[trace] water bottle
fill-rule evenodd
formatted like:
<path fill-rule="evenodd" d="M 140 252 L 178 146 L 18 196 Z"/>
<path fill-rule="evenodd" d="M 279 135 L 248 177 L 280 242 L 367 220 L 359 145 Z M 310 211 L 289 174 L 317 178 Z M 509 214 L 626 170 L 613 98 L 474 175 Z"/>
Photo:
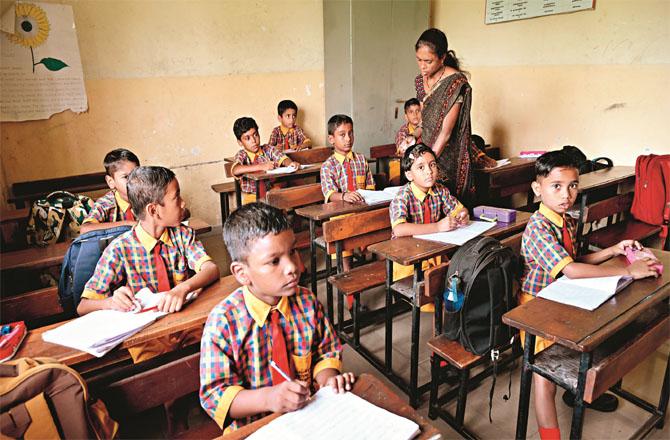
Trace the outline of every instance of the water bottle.
<path fill-rule="evenodd" d="M 444 291 L 443 296 L 445 307 L 448 312 L 456 312 L 460 311 L 463 305 L 464 300 L 464 296 L 461 285 L 461 281 L 457 274 L 453 274 L 449 279 L 448 286 L 446 290 Z"/>

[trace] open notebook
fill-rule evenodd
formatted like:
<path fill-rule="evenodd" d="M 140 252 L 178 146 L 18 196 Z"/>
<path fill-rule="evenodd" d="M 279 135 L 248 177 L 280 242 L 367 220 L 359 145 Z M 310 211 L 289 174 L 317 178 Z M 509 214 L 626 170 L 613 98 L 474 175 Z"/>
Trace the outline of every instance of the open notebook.
<path fill-rule="evenodd" d="M 313 439 L 326 440 L 344 439 L 371 440 L 383 439 L 388 440 L 407 440 L 411 439 L 420 433 L 419 425 L 412 421 L 376 406 L 350 392 L 339 394 L 334 393 L 331 387 L 326 387 L 321 389 L 313 396 L 309 404 L 300 410 L 284 414 L 258 430 L 246 439 L 261 440 Z"/>
<path fill-rule="evenodd" d="M 543 298 L 569 305 L 592 311 L 628 285 L 634 280 L 630 277 L 622 276 L 598 277 L 593 278 L 571 279 L 564 276 L 550 284 L 539 292 L 537 296 Z"/>
<path fill-rule="evenodd" d="M 440 232 L 428 234 L 414 235 L 415 238 L 457 245 L 461 246 L 469 240 L 482 234 L 496 225 L 496 222 L 476 221 L 472 221 L 467 225 L 461 226 L 454 230 L 445 232 Z"/>

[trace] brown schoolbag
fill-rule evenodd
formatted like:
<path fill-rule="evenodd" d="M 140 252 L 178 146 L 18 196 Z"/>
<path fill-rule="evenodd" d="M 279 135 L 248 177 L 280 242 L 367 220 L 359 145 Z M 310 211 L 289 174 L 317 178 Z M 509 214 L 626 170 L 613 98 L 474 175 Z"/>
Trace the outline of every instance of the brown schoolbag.
<path fill-rule="evenodd" d="M 93 402 L 88 393 L 86 383 L 76 371 L 53 359 L 47 358 L 21 358 L 0 364 L 0 430 L 2 438 L 43 439 L 98 439 L 115 438 L 119 426 L 109 415 L 103 402 L 99 400 Z"/>

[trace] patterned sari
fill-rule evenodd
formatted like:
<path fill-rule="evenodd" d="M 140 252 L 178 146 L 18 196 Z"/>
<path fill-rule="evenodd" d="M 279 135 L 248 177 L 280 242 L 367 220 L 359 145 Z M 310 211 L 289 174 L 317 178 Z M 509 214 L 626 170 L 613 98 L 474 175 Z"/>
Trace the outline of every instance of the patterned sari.
<path fill-rule="evenodd" d="M 470 115 L 471 105 L 471 88 L 464 74 L 456 73 L 444 78 L 434 85 L 432 92 L 427 95 L 424 89 L 422 76 L 418 75 L 414 81 L 418 99 L 423 103 L 422 110 L 423 142 L 428 146 L 432 147 L 440 133 L 443 121 L 454 104 L 461 103 L 461 109 L 448 141 L 441 154 L 438 158 L 438 164 L 440 171 L 439 179 L 461 202 L 467 205 L 474 199 L 474 184 L 472 172 L 471 127 Z"/>

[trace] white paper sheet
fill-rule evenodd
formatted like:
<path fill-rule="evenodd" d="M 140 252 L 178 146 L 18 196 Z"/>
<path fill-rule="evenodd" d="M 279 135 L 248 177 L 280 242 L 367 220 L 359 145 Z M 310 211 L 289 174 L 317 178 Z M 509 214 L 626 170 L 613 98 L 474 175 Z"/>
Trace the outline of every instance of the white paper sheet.
<path fill-rule="evenodd" d="M 370 205 L 375 204 L 392 201 L 393 199 L 402 188 L 402 186 L 395 186 L 393 187 L 388 187 L 381 191 L 360 189 L 356 191 L 364 198 L 366 203 Z"/>
<path fill-rule="evenodd" d="M 537 296 L 546 299 L 592 311 L 610 298 L 617 292 L 632 282 L 632 278 L 619 276 L 573 279 L 563 276 L 546 287 L 539 292 Z"/>
<path fill-rule="evenodd" d="M 316 393 L 309 404 L 300 410 L 282 415 L 248 437 L 249 440 L 285 440 L 314 439 L 325 440 L 346 439 L 369 440 L 408 440 L 420 433 L 419 425 L 412 421 L 394 414 L 372 404 L 350 392 L 339 394 L 334 393 L 330 387 L 324 387 Z"/>
<path fill-rule="evenodd" d="M 496 166 L 492 168 L 497 168 L 511 163 L 510 159 L 502 159 L 496 161 Z"/>
<path fill-rule="evenodd" d="M 467 225 L 451 231 L 417 235 L 413 237 L 421 239 L 441 242 L 449 244 L 462 245 L 469 240 L 482 234 L 496 225 L 496 222 L 472 221 Z"/>
<path fill-rule="evenodd" d="M 291 166 L 287 166 L 285 167 L 281 167 L 275 168 L 271 170 L 266 171 L 267 174 L 286 174 L 295 172 L 297 169 Z M 309 166 L 310 165 L 306 165 L 302 164 L 304 165 L 300 165 L 299 169 L 303 169 Z"/>

